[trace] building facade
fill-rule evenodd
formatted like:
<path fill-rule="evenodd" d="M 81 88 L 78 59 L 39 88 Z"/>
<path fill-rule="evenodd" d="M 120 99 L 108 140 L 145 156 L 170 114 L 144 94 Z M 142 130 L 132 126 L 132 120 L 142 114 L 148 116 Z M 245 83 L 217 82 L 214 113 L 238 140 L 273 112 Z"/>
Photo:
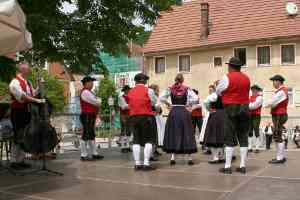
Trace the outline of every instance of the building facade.
<path fill-rule="evenodd" d="M 172 84 L 177 73 L 184 73 L 186 85 L 199 90 L 202 100 L 208 95 L 208 86 L 223 77 L 227 72 L 226 62 L 233 56 L 237 56 L 244 63 L 243 70 L 250 77 L 252 84 L 257 84 L 262 87 L 265 101 L 270 99 L 274 91 L 272 84 L 269 78 L 275 74 L 282 74 L 286 79 L 286 84 L 289 88 L 289 95 L 290 99 L 289 112 L 290 117 L 289 126 L 293 126 L 300 123 L 300 27 L 300 19 L 298 15 L 288 15 L 286 8 L 286 2 L 282 0 L 265 0 L 253 5 L 244 0 L 229 1 L 219 1 L 215 0 L 201 1 L 196 0 L 173 8 L 170 12 L 162 13 L 162 17 L 159 19 L 149 40 L 145 47 L 145 68 L 150 77 L 150 82 L 159 84 L 162 89 L 166 88 Z M 264 108 L 263 113 L 266 122 L 270 120 L 270 110 Z M 295 1 L 295 5 L 300 4 Z"/>

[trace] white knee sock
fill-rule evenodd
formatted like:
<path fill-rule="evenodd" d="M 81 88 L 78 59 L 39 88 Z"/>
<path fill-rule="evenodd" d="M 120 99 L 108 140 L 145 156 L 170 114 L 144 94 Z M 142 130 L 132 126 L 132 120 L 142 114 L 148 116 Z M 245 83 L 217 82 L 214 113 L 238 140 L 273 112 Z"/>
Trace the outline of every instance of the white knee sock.
<path fill-rule="evenodd" d="M 145 143 L 144 154 L 144 165 L 149 166 L 150 164 L 150 158 L 152 154 L 152 144 L 148 143 L 146 145 Z"/>
<path fill-rule="evenodd" d="M 225 168 L 229 168 L 231 167 L 231 163 L 234 150 L 234 147 L 225 147 L 225 158 L 226 156 Z"/>
<path fill-rule="evenodd" d="M 260 144 L 260 138 L 259 137 L 255 137 L 256 141 L 255 139 L 255 149 L 258 150 L 259 150 Z"/>
<path fill-rule="evenodd" d="M 171 154 L 171 160 L 175 160 L 175 154 Z"/>
<path fill-rule="evenodd" d="M 219 159 L 224 159 L 224 149 L 222 148 L 218 148 L 218 153 Z"/>
<path fill-rule="evenodd" d="M 283 159 L 285 155 L 284 156 L 285 148 L 285 144 L 283 143 L 278 143 L 277 154 L 277 160 L 282 160 Z"/>
<path fill-rule="evenodd" d="M 252 148 L 253 141 L 253 137 L 248 137 L 248 149 L 251 150 Z"/>
<path fill-rule="evenodd" d="M 246 163 L 247 159 L 248 148 L 246 147 L 240 147 L 240 157 L 241 155 L 240 167 L 246 167 Z"/>
<path fill-rule="evenodd" d="M 81 153 L 81 157 L 87 157 L 88 156 L 87 149 L 87 142 L 83 140 L 80 140 L 80 145 Z"/>
<path fill-rule="evenodd" d="M 218 156 L 219 152 L 219 149 L 217 148 L 211 148 L 212 154 L 212 160 L 214 161 L 219 160 L 219 154 Z"/>
<path fill-rule="evenodd" d="M 94 140 L 90 140 L 86 143 L 88 143 L 90 150 L 91 154 L 94 155 L 98 155 L 96 144 Z"/>
<path fill-rule="evenodd" d="M 133 150 L 133 155 L 135 162 L 136 165 L 141 165 L 140 154 L 141 150 L 141 146 L 138 144 L 134 144 L 132 148 Z"/>

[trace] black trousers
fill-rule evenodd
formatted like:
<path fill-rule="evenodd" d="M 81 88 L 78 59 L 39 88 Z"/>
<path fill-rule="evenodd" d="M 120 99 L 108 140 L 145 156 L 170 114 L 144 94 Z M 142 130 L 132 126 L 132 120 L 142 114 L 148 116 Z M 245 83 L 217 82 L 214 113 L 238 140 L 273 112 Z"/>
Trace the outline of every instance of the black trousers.
<path fill-rule="evenodd" d="M 250 124 L 250 120 L 249 107 L 248 105 L 242 105 L 236 104 L 234 105 L 226 105 L 224 109 L 225 112 L 224 125 L 225 145 L 231 147 L 237 146 L 239 144 L 241 148 L 242 147 L 248 147 L 248 136 Z"/>
<path fill-rule="evenodd" d="M 293 140 L 297 147 L 300 148 L 300 146 L 299 141 L 296 140 L 296 136 L 294 136 Z"/>
<path fill-rule="evenodd" d="M 29 124 L 31 119 L 31 115 L 27 108 L 27 107 L 23 109 L 11 109 L 11 120 L 13 128 L 14 136 L 14 143 L 17 144 L 22 144 L 24 139 L 24 130 L 28 124 Z"/>
<path fill-rule="evenodd" d="M 192 116 L 192 122 L 195 135 L 196 133 L 196 128 L 200 129 L 199 130 L 200 133 L 201 131 L 203 122 L 203 118 L 201 117 L 196 116 Z"/>
<path fill-rule="evenodd" d="M 146 146 L 144 145 L 148 143 L 152 144 L 156 144 L 157 133 L 157 129 L 155 117 L 154 116 L 144 115 L 140 115 L 138 116 L 131 116 L 130 118 L 130 122 L 131 126 L 130 127 L 131 131 L 133 134 L 133 144 L 138 144 L 142 146 Z"/>
<path fill-rule="evenodd" d="M 82 140 L 86 141 L 90 140 L 94 140 L 96 136 L 95 131 L 96 114 L 85 113 L 81 113 L 80 118 L 83 128 Z"/>
<path fill-rule="evenodd" d="M 273 137 L 275 142 L 280 143 L 284 142 L 283 141 L 282 134 L 284 124 L 286 123 L 288 119 L 288 115 L 272 115 L 272 119 L 274 128 Z"/>
<path fill-rule="evenodd" d="M 251 116 L 250 119 L 250 124 L 249 137 L 253 137 L 253 131 L 255 135 L 255 137 L 259 137 L 260 136 L 259 129 L 261 120 L 261 116 L 259 115 L 255 115 L 257 116 Z"/>
<path fill-rule="evenodd" d="M 120 115 L 121 129 L 121 136 L 129 136 L 131 135 L 130 128 L 130 123 L 129 116 L 124 114 L 122 114 Z"/>
<path fill-rule="evenodd" d="M 266 149 L 270 149 L 270 146 L 272 142 L 272 137 L 274 136 L 266 134 Z"/>

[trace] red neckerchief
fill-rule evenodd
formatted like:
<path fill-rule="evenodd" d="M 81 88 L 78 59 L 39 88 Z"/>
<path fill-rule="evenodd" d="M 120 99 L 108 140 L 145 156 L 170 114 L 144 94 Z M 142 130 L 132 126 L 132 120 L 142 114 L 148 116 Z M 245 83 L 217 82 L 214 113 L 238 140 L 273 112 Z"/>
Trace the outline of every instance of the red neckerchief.
<path fill-rule="evenodd" d="M 181 96 L 185 95 L 188 89 L 189 88 L 183 85 L 184 84 L 176 83 L 178 84 L 174 84 L 170 89 L 172 94 L 176 96 Z"/>

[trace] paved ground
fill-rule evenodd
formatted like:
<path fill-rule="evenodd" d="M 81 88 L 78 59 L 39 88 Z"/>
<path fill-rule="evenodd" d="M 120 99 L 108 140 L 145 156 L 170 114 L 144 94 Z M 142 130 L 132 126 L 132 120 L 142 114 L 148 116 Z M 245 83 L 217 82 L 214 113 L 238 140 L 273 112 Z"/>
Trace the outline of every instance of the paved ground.
<path fill-rule="evenodd" d="M 64 154 L 63 157 L 50 163 L 50 168 L 61 171 L 65 173 L 64 177 L 57 177 L 33 175 L 29 175 L 21 177 L 11 175 L 4 171 L 0 172 L 0 200 L 103 200 L 192 200 L 196 199 L 211 200 L 293 200 L 300 199 L 300 152 L 292 149 L 288 154 L 288 160 L 287 164 L 279 166 L 272 166 L 266 163 L 273 157 L 274 152 L 264 152 L 257 155 L 251 153 L 248 163 L 248 171 L 247 175 L 242 175 L 235 173 L 232 175 L 222 175 L 217 172 L 222 165 L 212 166 L 207 163 L 208 157 L 199 153 L 196 157 L 196 165 L 191 167 L 187 166 L 183 160 L 179 161 L 178 166 L 170 167 L 166 156 L 162 156 L 160 162 L 156 163 L 159 169 L 154 172 L 134 172 L 131 160 L 131 155 L 121 155 L 117 149 L 103 152 L 105 156 L 104 161 L 83 163 L 78 160 L 78 153 L 72 153 Z M 239 160 L 233 165 L 238 166 Z"/>

